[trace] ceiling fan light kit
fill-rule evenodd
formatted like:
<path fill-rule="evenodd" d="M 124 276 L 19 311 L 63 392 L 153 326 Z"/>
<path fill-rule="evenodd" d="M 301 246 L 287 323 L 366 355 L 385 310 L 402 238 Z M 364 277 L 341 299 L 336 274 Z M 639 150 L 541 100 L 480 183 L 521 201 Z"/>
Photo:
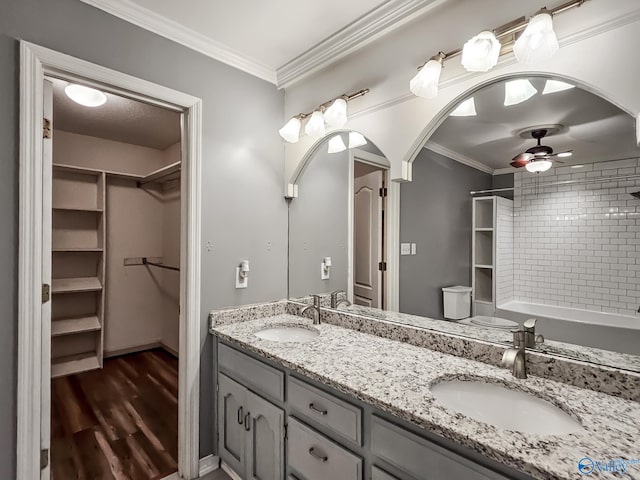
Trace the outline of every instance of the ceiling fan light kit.
<path fill-rule="evenodd" d="M 547 145 L 542 145 L 542 139 L 549 134 L 554 134 L 563 131 L 563 125 L 549 125 L 548 128 L 528 128 L 517 132 L 520 137 L 528 134 L 537 141 L 536 145 L 517 155 L 512 159 L 511 166 L 515 168 L 520 168 L 525 167 L 527 171 L 534 173 L 540 173 L 549 170 L 553 165 L 552 157 L 567 157 L 572 155 L 572 151 L 566 151 L 558 153 L 554 153 L 553 148 Z"/>

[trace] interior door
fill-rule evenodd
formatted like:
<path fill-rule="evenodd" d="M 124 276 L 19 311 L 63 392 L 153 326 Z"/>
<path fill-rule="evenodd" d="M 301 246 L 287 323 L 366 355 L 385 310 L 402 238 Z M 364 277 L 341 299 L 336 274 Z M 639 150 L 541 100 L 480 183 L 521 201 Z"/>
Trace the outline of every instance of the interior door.
<path fill-rule="evenodd" d="M 249 444 L 247 450 L 247 468 L 248 472 L 247 479 L 252 480 L 281 480 L 284 476 L 284 411 L 258 396 L 248 390 L 247 395 L 247 404 L 250 414 Z"/>
<path fill-rule="evenodd" d="M 220 373 L 218 382 L 219 386 L 218 401 L 218 416 L 220 437 L 219 442 L 219 449 L 220 457 L 236 472 L 243 472 L 245 461 L 245 422 L 248 426 L 248 419 L 244 419 L 248 413 L 246 405 L 246 388 Z"/>
<path fill-rule="evenodd" d="M 378 265 L 382 260 L 382 198 L 379 191 L 383 186 L 383 173 L 380 169 L 354 179 L 354 304 L 378 308 L 382 308 L 382 273 Z"/>
<path fill-rule="evenodd" d="M 51 286 L 52 258 L 52 242 L 51 238 L 52 224 L 52 154 L 53 110 L 52 83 L 45 78 L 43 88 L 44 97 L 43 114 L 43 134 L 42 199 L 43 203 L 42 208 L 43 235 L 42 242 L 42 283 Z M 41 413 L 40 424 L 41 466 L 46 465 L 41 471 L 41 480 L 46 480 L 50 479 L 49 453 L 51 442 L 50 420 L 51 414 L 51 301 L 43 298 L 42 309 L 41 340 Z"/>

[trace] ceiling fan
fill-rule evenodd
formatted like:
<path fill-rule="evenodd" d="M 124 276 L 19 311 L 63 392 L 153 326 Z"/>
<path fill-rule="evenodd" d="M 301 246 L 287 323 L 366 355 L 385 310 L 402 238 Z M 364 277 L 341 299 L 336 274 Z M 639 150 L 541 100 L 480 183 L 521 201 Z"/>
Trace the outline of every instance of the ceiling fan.
<path fill-rule="evenodd" d="M 552 158 L 559 157 L 566 157 L 571 156 L 572 150 L 556 153 L 554 153 L 553 148 L 547 145 L 542 145 L 541 141 L 548 133 L 547 129 L 542 128 L 531 130 L 530 134 L 533 139 L 538 140 L 536 145 L 517 155 L 512 160 L 511 165 L 515 168 L 527 167 L 527 170 L 534 172 L 539 172 L 547 170 L 552 167 Z M 563 163 L 556 159 L 555 162 Z"/>

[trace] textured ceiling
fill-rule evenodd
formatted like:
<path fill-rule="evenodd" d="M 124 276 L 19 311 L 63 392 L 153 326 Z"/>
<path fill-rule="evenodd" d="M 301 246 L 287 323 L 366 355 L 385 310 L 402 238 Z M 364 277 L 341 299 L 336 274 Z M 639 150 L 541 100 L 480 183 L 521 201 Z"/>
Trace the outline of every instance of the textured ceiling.
<path fill-rule="evenodd" d="M 102 106 L 93 108 L 80 105 L 68 98 L 64 92 L 68 82 L 56 79 L 51 79 L 53 83 L 54 111 L 54 128 L 74 133 L 96 137 L 163 150 L 179 141 L 181 136 L 180 127 L 180 114 L 172 111 L 123 97 L 107 93 L 107 102 Z"/>
<path fill-rule="evenodd" d="M 633 117 L 602 98 L 579 88 L 543 95 L 545 79 L 538 77 L 529 79 L 539 93 L 521 104 L 506 107 L 503 105 L 505 87 L 502 81 L 474 93 L 477 117 L 448 117 L 429 140 L 465 156 L 480 162 L 493 169 L 507 168 L 512 158 L 535 144 L 535 140 L 520 138 L 515 132 L 526 127 L 545 124 L 560 124 L 566 127 L 565 131 L 544 139 L 542 143 L 552 147 L 555 152 L 572 149 L 574 154 L 566 163 L 585 163 L 638 156 L 640 152 L 636 144 L 635 121 Z"/>

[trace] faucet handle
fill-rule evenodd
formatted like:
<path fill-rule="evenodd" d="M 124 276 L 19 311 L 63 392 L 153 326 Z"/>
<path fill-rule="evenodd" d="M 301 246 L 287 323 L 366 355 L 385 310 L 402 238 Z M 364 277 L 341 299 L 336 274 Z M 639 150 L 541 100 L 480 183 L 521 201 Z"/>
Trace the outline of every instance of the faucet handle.
<path fill-rule="evenodd" d="M 526 344 L 526 333 L 528 333 L 524 330 L 512 330 L 513 338 L 513 346 L 516 348 L 521 348 L 525 346 Z"/>
<path fill-rule="evenodd" d="M 316 294 L 314 294 L 312 295 L 313 299 L 313 305 L 317 307 L 320 307 L 320 295 Z"/>
<path fill-rule="evenodd" d="M 537 320 L 536 318 L 530 318 L 523 323 L 523 328 L 527 331 L 535 331 L 535 328 Z"/>

